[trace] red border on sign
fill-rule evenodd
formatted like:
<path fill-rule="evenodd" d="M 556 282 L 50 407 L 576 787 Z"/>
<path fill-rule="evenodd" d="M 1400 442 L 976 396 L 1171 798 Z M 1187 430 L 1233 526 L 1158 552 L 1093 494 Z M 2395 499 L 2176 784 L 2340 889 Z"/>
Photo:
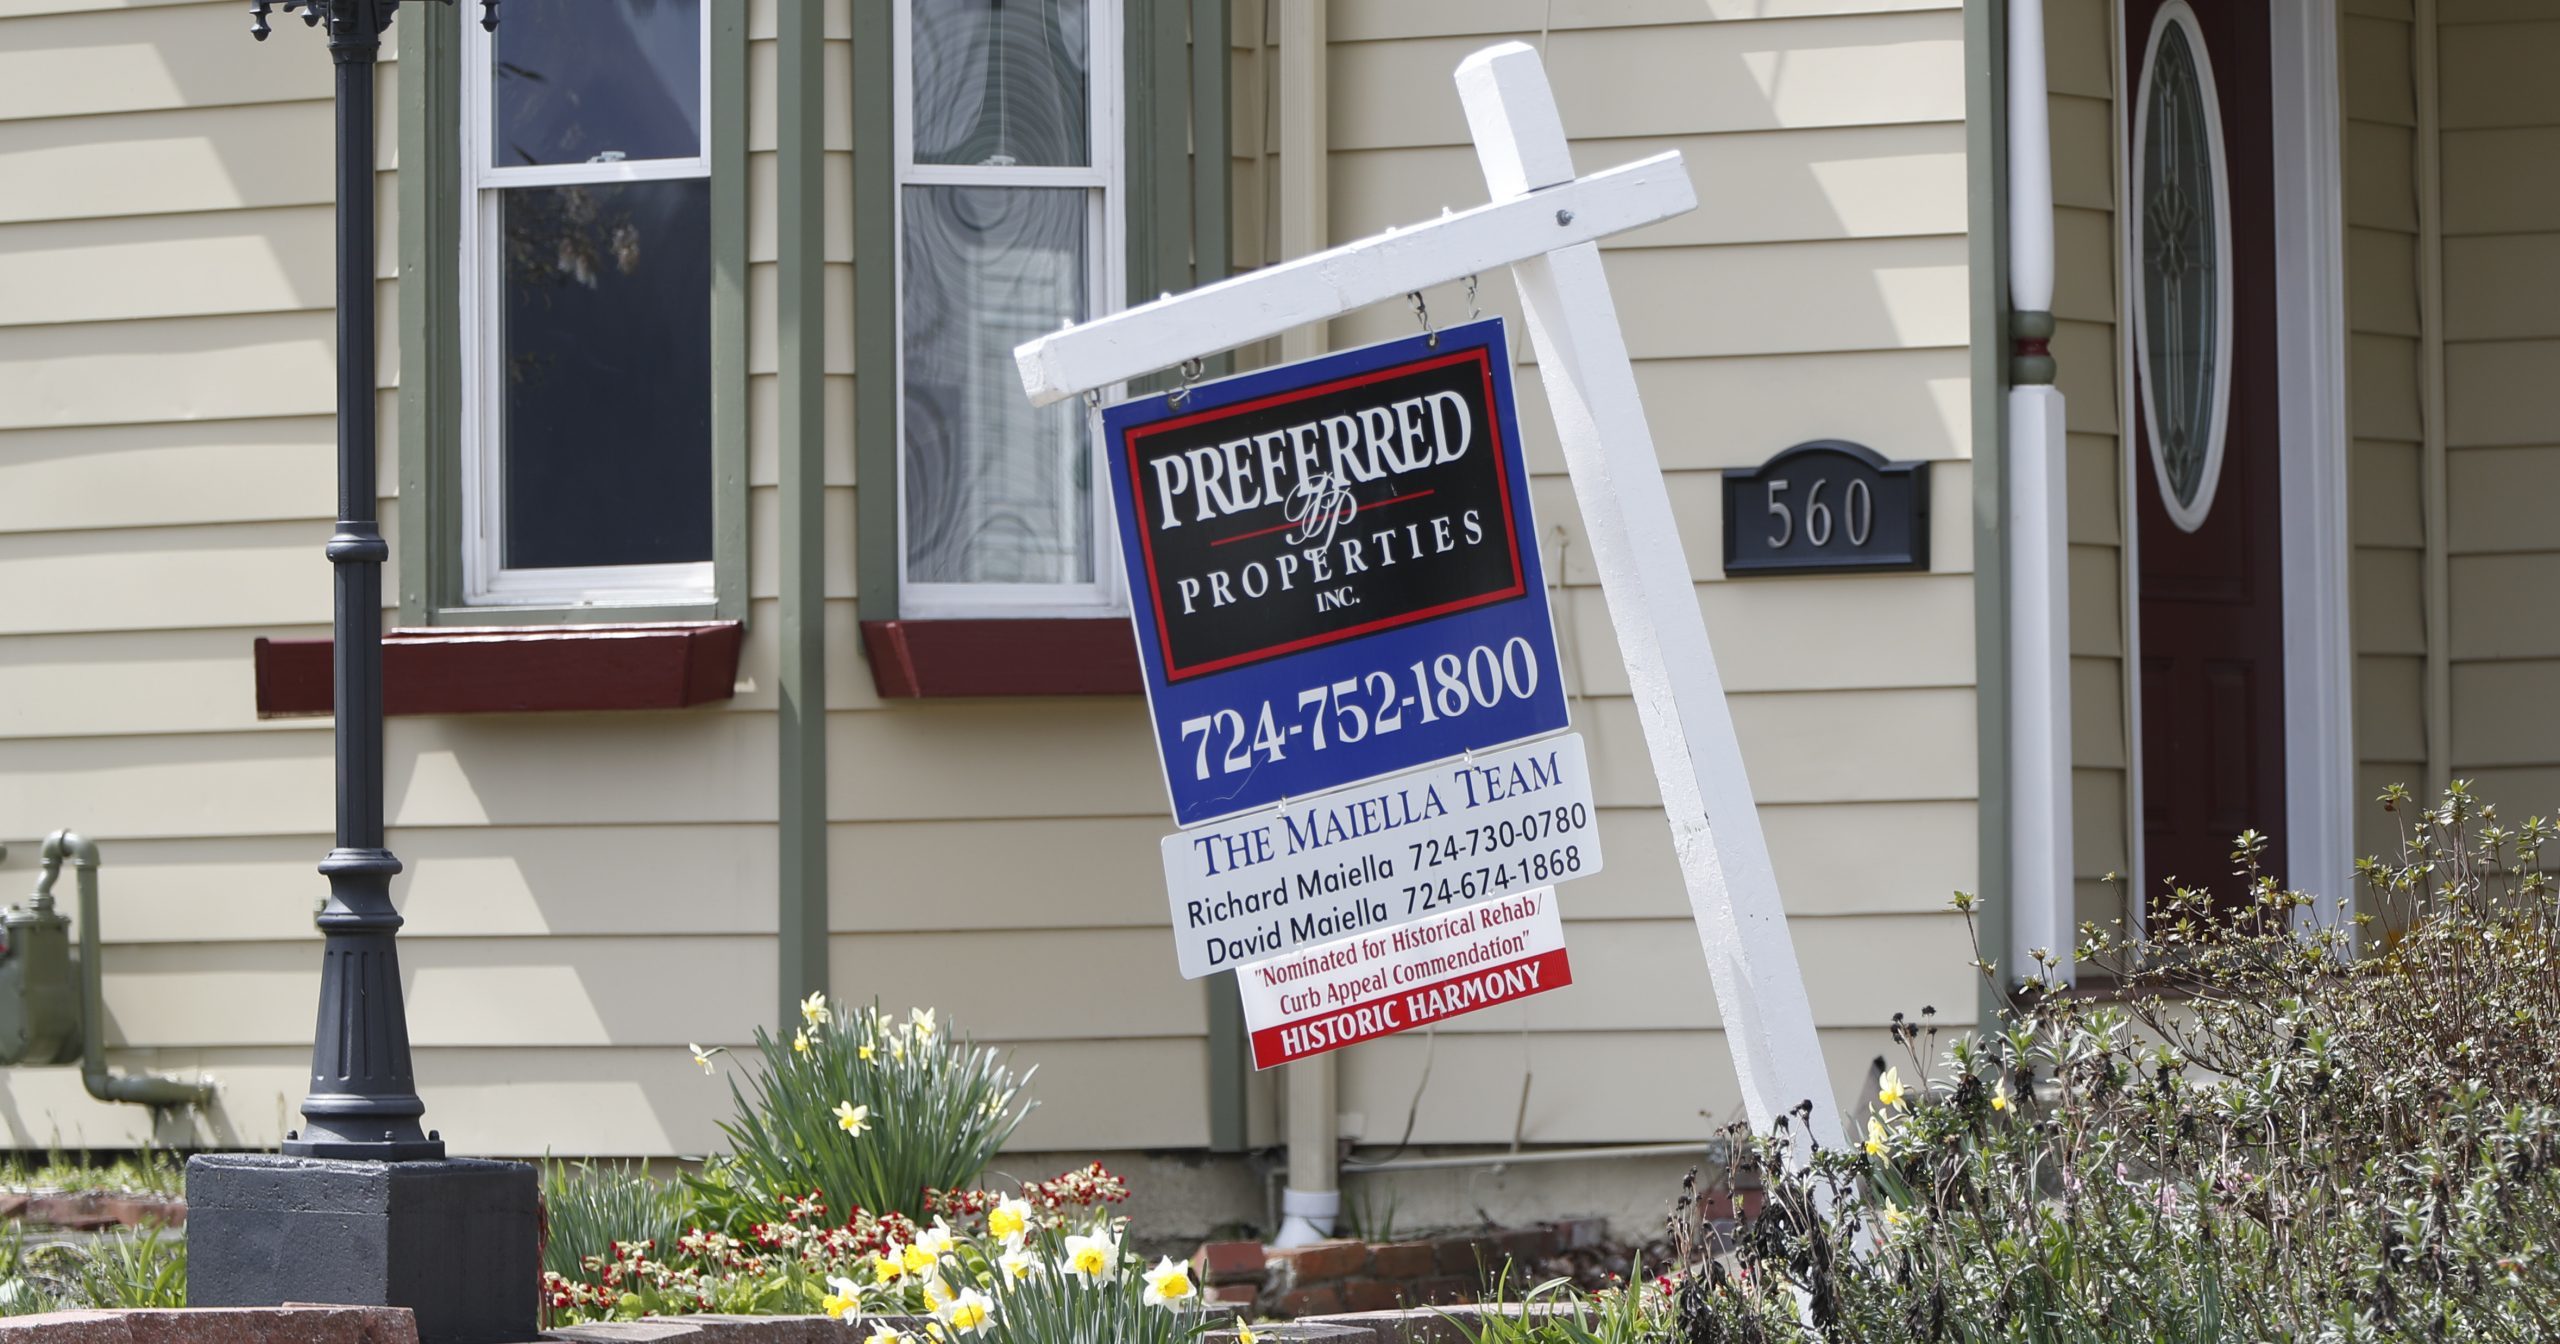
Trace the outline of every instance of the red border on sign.
<path fill-rule="evenodd" d="M 1460 974 L 1417 985 L 1408 986 L 1363 1002 L 1266 1027 L 1252 1033 L 1251 1046 L 1256 1069 L 1264 1069 L 1486 1009 L 1506 1005 L 1573 984 L 1567 950 L 1560 946 L 1549 951 L 1507 962 L 1471 968 Z M 1527 993 L 1480 1004 L 1462 1011 L 1377 1025 L 1352 1034 L 1333 1034 L 1322 1047 L 1290 1054 L 1283 1049 L 1283 1033 L 1402 1001 L 1412 994 L 1424 993 L 1493 973 L 1533 964 L 1542 967 L 1539 986 Z"/>
<path fill-rule="evenodd" d="M 1175 682 L 1519 597 L 1526 592 L 1520 556 L 1517 515 L 1507 469 L 1508 444 L 1503 437 L 1503 419 L 1492 383 L 1489 347 L 1478 346 L 1450 355 L 1390 367 L 1134 428 L 1126 432 L 1131 502 L 1136 517 L 1147 573 L 1148 596 L 1155 613 L 1154 632 L 1166 682 Z M 1471 361 L 1480 366 L 1512 572 L 1511 586 L 1428 608 L 1188 666 L 1176 666 L 1170 647 L 1139 456 L 1140 440 L 1156 434 L 1397 377 Z"/>

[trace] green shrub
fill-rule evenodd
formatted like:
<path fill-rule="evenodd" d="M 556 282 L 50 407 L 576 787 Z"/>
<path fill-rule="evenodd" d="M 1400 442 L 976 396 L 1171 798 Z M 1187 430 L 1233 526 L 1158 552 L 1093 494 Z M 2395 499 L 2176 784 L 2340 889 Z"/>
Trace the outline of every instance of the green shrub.
<path fill-rule="evenodd" d="M 2538 819 L 2510 829 L 2460 785 L 2423 811 L 2397 789 L 2383 801 L 2405 824 L 2402 854 L 2361 866 L 2372 896 L 2351 920 L 2258 872 L 2263 839 L 2244 834 L 2233 856 L 2247 899 L 2237 911 L 2186 890 L 2155 902 L 2143 933 L 2084 927 L 2081 958 L 2115 976 L 2113 1002 L 2053 991 L 2010 1009 L 1998 1034 L 1940 1041 L 1930 1013 L 1894 1029 L 1900 1055 L 1844 1153 L 1821 1153 L 1805 1176 L 1775 1174 L 1784 1142 L 1745 1135 L 1735 1151 L 1761 1171 L 1766 1203 L 1721 1245 L 1685 1195 L 1675 1214 L 1675 1272 L 1625 1294 L 1653 1338 L 1703 1344 L 1731 1341 L 2183 1341 L 2544 1340 L 2560 1335 L 2560 918 L 2540 862 L 2555 829 Z M 1584 1344 L 1543 1325 L 1540 1344 Z"/>
<path fill-rule="evenodd" d="M 768 1219 L 779 1216 L 783 1200 L 815 1195 L 841 1219 L 859 1212 L 925 1219 L 929 1192 L 972 1188 L 1030 1107 L 1015 1104 L 1030 1076 L 1016 1077 L 991 1048 L 979 1048 L 928 1009 L 915 1009 L 902 1021 L 876 1011 L 831 1009 L 815 994 L 803 1007 L 804 1026 L 786 1041 L 759 1030 L 745 1086 L 732 1079 L 735 1117 L 720 1126 L 732 1146 L 732 1189 L 746 1192 Z"/>
<path fill-rule="evenodd" d="M 547 1219 L 543 1261 L 546 1271 L 574 1277 L 589 1256 L 612 1256 L 621 1242 L 660 1247 L 672 1246 L 693 1216 L 693 1202 L 682 1182 L 654 1180 L 640 1163 L 564 1163 L 545 1159 L 541 1168 Z"/>

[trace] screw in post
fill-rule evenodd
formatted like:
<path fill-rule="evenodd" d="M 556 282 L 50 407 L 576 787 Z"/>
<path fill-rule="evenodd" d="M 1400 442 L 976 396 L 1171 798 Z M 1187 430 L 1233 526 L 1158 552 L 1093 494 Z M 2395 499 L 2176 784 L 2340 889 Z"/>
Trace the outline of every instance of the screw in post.
<path fill-rule="evenodd" d="M 1556 222 L 1560 227 L 1569 225 L 1575 217 L 1571 209 L 1559 209 L 1556 213 Z"/>

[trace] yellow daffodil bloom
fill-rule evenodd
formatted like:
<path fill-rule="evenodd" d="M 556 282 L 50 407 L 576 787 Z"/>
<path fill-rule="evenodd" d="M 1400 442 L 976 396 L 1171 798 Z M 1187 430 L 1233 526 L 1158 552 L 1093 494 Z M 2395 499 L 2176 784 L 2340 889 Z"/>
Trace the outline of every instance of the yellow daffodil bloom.
<path fill-rule="evenodd" d="M 1887 1206 L 1880 1210 L 1882 1220 L 1887 1228 L 1899 1230 L 1910 1221 L 1910 1216 L 1896 1207 Z"/>
<path fill-rule="evenodd" d="M 903 1061 L 905 1053 L 904 1041 L 894 1040 L 891 1043 L 891 1050 L 893 1061 Z"/>
<path fill-rule="evenodd" d="M 984 1328 L 994 1314 L 994 1303 L 989 1297 L 972 1287 L 964 1291 L 935 1313 L 955 1331 L 963 1334 L 976 1332 Z"/>
<path fill-rule="evenodd" d="M 807 1026 L 813 1028 L 822 1027 L 826 1022 L 828 1015 L 825 994 L 821 991 L 811 994 L 800 1003 L 800 1011 Z"/>
<path fill-rule="evenodd" d="M 806 1030 L 796 1031 L 793 1041 L 793 1050 L 799 1055 L 807 1055 L 811 1049 L 811 1040 Z"/>
<path fill-rule="evenodd" d="M 875 1327 L 874 1333 L 865 1340 L 863 1344 L 909 1344 L 908 1337 L 883 1321 Z"/>
<path fill-rule="evenodd" d="M 938 1320 L 928 1322 L 925 1327 L 926 1334 L 937 1343 L 946 1339 L 946 1335 L 942 1324 Z"/>
<path fill-rule="evenodd" d="M 1886 1152 L 1886 1131 L 1879 1119 L 1870 1116 L 1867 1125 L 1867 1138 L 1864 1145 L 1865 1152 L 1872 1157 L 1883 1157 Z"/>
<path fill-rule="evenodd" d="M 1890 1107 L 1905 1104 L 1906 1090 L 1899 1076 L 1898 1068 L 1888 1068 L 1880 1079 L 1878 1093 L 1879 1104 Z"/>
<path fill-rule="evenodd" d="M 1257 1344 L 1257 1335 L 1248 1324 L 1239 1322 L 1237 1329 L 1238 1344 Z"/>
<path fill-rule="evenodd" d="M 2002 1079 L 1997 1084 L 1990 1104 L 1995 1113 L 2008 1110 L 2011 1103 L 2006 1081 Z"/>
<path fill-rule="evenodd" d="M 869 1128 L 869 1110 L 867 1105 L 857 1106 L 849 1102 L 840 1102 L 833 1112 L 840 1129 L 859 1137 Z"/>
<path fill-rule="evenodd" d="M 712 1057 L 723 1052 L 719 1047 L 708 1050 L 696 1043 L 688 1043 L 693 1061 L 708 1075 L 714 1072 Z"/>
<path fill-rule="evenodd" d="M 918 1037 L 929 1037 L 935 1034 L 937 1029 L 935 1009 L 928 1007 L 910 1009 L 910 1024 Z"/>
<path fill-rule="evenodd" d="M 952 1290 L 937 1277 L 926 1281 L 923 1287 L 923 1298 L 928 1311 L 938 1312 L 953 1299 Z"/>
<path fill-rule="evenodd" d="M 938 1257 L 919 1246 L 911 1245 L 904 1248 L 901 1259 L 908 1274 L 931 1277 L 938 1276 Z"/>
<path fill-rule="evenodd" d="M 1197 1288 L 1191 1277 L 1188 1264 L 1178 1264 L 1167 1257 L 1161 1257 L 1157 1266 L 1147 1272 L 1143 1301 L 1149 1305 L 1159 1305 L 1171 1308 L 1177 1307 L 1197 1297 Z"/>
<path fill-rule="evenodd" d="M 1040 1264 L 1036 1255 L 1015 1243 L 1007 1252 L 998 1258 L 998 1265 L 1008 1278 L 1015 1280 L 1027 1278 L 1038 1270 Z"/>
<path fill-rule="evenodd" d="M 1028 1202 L 1018 1197 L 1001 1201 L 987 1213 L 987 1229 L 989 1236 L 1001 1241 L 1009 1241 L 1019 1236 L 1026 1230 L 1031 1210 Z"/>
<path fill-rule="evenodd" d="M 857 1305 L 856 1287 L 849 1279 L 831 1276 L 828 1280 L 831 1291 L 822 1298 L 822 1305 L 827 1315 L 832 1319 L 841 1319 Z"/>
<path fill-rule="evenodd" d="M 1107 1235 L 1071 1235 L 1065 1239 L 1066 1258 L 1062 1266 L 1065 1271 L 1093 1280 L 1108 1278 L 1116 1268 L 1118 1256 L 1116 1240 Z"/>
<path fill-rule="evenodd" d="M 894 1282 L 906 1274 L 902 1248 L 892 1243 L 888 1249 L 874 1256 L 871 1261 L 876 1281 L 885 1284 Z"/>
<path fill-rule="evenodd" d="M 872 1061 L 874 1057 L 874 1047 L 869 1044 L 864 1044 L 858 1047 L 858 1056 L 861 1061 L 866 1062 Z"/>

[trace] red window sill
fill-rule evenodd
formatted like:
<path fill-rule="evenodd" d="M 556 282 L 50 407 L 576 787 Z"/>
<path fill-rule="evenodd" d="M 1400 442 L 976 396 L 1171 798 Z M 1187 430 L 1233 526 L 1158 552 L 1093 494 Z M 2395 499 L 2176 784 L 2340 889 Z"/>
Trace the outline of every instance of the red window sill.
<path fill-rule="evenodd" d="M 1139 694 L 1142 690 L 1134 633 L 1126 618 L 990 620 L 986 619 L 866 621 L 861 630 L 879 694 L 891 698 Z"/>
<path fill-rule="evenodd" d="M 743 628 L 732 623 L 428 628 L 388 632 L 383 639 L 385 714 L 392 715 L 659 709 L 677 708 L 730 698 L 734 692 Z M 260 718 L 332 713 L 332 640 L 259 638 L 254 647 L 256 706 Z"/>

